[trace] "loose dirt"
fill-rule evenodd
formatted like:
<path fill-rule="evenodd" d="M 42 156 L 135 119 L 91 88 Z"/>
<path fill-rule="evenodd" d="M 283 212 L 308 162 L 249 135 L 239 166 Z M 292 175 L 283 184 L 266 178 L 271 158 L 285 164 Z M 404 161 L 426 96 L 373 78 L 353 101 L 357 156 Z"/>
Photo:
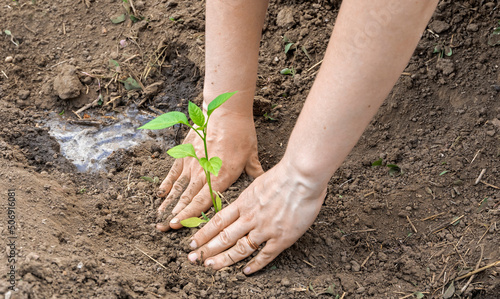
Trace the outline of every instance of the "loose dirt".
<path fill-rule="evenodd" d="M 500 293 L 499 265 L 477 273 L 462 293 L 468 278 L 457 280 L 462 275 L 500 260 L 500 102 L 499 46 L 494 46 L 497 37 L 491 35 L 500 18 L 499 1 L 441 1 L 412 58 L 399 81 L 347 160 L 331 179 L 323 209 L 307 233 L 263 270 L 251 276 L 242 275 L 243 262 L 216 272 L 187 262 L 187 239 L 196 231 L 191 228 L 165 233 L 155 232 L 156 210 L 161 201 L 155 195 L 157 185 L 140 178 L 144 176 L 164 178 L 173 161 L 164 151 L 182 139 L 186 132 L 176 128 L 162 133 L 169 142 L 159 144 L 152 141 L 114 152 L 108 160 L 106 172 L 81 173 L 61 153 L 59 144 L 49 135 L 44 123 L 56 114 L 89 124 L 114 111 L 118 114 L 134 104 L 152 115 L 173 110 L 186 111 L 188 99 L 200 103 L 204 68 L 204 1 L 133 1 L 137 19 L 115 24 L 110 20 L 125 13 L 121 1 L 102 0 L 18 1 L 1 3 L 0 68 L 0 182 L 2 213 L 0 218 L 1 242 L 6 247 L 15 234 L 15 283 L 18 291 L 8 293 L 9 247 L 0 259 L 0 298 L 305 298 L 323 296 L 350 298 L 442 298 L 444 293 L 455 298 L 497 298 Z M 277 163 L 285 150 L 288 137 L 316 74 L 337 16 L 339 1 L 276 1 L 271 1 L 261 43 L 255 113 L 261 162 L 266 170 Z M 9 188 L 15 190 L 16 227 L 11 236 L 7 213 Z M 251 181 L 244 174 L 223 196 L 229 201 L 234 200 Z M 122 82 L 130 77 L 138 81 L 137 89 L 126 90 Z M 284 35 L 295 46 L 285 55 Z M 294 67 L 296 76 L 280 74 L 281 69 Z M 90 107 L 77 115 L 73 112 L 91 103 Z M 455 291 L 447 290 L 453 280 Z M 401 171 L 387 166 L 395 163 Z M 381 166 L 372 166 L 381 157 Z"/>

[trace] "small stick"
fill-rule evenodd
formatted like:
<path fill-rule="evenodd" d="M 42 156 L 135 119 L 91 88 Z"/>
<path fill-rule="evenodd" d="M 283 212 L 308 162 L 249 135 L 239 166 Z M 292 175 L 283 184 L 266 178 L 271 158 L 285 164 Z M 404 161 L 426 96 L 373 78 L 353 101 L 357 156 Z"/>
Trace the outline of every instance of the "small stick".
<path fill-rule="evenodd" d="M 411 76 L 412 74 L 407 72 L 403 72 L 403 73 L 400 74 L 406 76 Z"/>
<path fill-rule="evenodd" d="M 344 299 L 344 298 L 346 294 L 346 292 L 344 292 L 340 298 L 340 299 Z"/>
<path fill-rule="evenodd" d="M 92 102 L 84 106 L 75 112 L 75 114 L 79 115 L 79 114 L 88 109 L 98 104 L 98 103 L 100 99 L 100 97 L 99 97 Z"/>
<path fill-rule="evenodd" d="M 107 106 L 112 103 L 118 99 L 122 98 L 120 97 L 122 96 L 118 96 L 111 99 L 111 100 L 107 102 L 104 106 Z"/>
<path fill-rule="evenodd" d="M 65 24 L 64 22 L 62 28 L 63 26 L 63 35 L 66 35 L 66 31 Z"/>
<path fill-rule="evenodd" d="M 482 240 L 486 234 L 487 234 L 491 227 L 492 227 L 493 223 L 487 228 L 487 230 L 485 232 L 478 241 L 477 244 L 479 244 Z"/>
<path fill-rule="evenodd" d="M 305 261 L 307 260 L 302 260 L 303 262 L 307 264 L 313 268 L 316 268 L 316 266 L 315 266 L 309 262 Z"/>
<path fill-rule="evenodd" d="M 23 24 L 25 28 L 29 31 L 34 34 L 36 34 L 36 32 L 31 29 L 24 24 Z"/>
<path fill-rule="evenodd" d="M 470 163 L 471 165 L 477 157 L 481 151 L 483 149 L 479 149 L 481 150 L 478 150 L 473 158 Z"/>
<path fill-rule="evenodd" d="M 498 187 L 496 186 L 483 181 L 479 181 L 482 183 L 487 186 L 491 187 L 495 189 L 500 189 L 500 187 Z"/>
<path fill-rule="evenodd" d="M 126 63 L 131 60 L 137 57 L 141 57 L 140 56 L 139 54 L 136 54 L 132 56 L 123 61 L 123 63 Z"/>
<path fill-rule="evenodd" d="M 375 191 L 371 191 L 373 192 L 370 192 L 364 195 L 364 197 L 367 197 L 373 194 L 375 194 Z"/>
<path fill-rule="evenodd" d="M 372 251 L 369 255 L 363 262 L 360 267 L 363 268 L 367 262 L 374 253 L 374 251 Z"/>
<path fill-rule="evenodd" d="M 477 185 L 479 183 L 486 171 L 486 169 L 482 169 L 482 170 L 479 175 L 474 184 L 475 185 Z"/>
<path fill-rule="evenodd" d="M 425 219 L 420 219 L 420 221 L 424 221 L 433 219 L 438 217 L 439 216 L 443 215 L 447 212 L 442 212 L 437 214 L 424 218 Z"/>
<path fill-rule="evenodd" d="M 409 217 L 410 216 L 406 216 L 407 219 L 412 228 L 415 233 L 418 233 L 417 229 L 415 227 L 411 221 Z"/>
<path fill-rule="evenodd" d="M 134 247 L 149 258 L 155 262 L 160 266 L 166 270 L 168 270 L 165 266 L 152 257 L 142 250 L 135 246 Z"/>
<path fill-rule="evenodd" d="M 475 269 L 476 271 L 479 267 L 482 260 L 484 251 L 484 248 L 485 247 L 481 246 L 481 252 L 480 257 L 476 265 Z M 467 282 L 462 288 L 461 291 L 462 293 L 466 290 L 468 286 L 471 282 L 474 279 L 475 275 L 471 275 L 471 276 Z"/>
<path fill-rule="evenodd" d="M 497 261 L 492 263 L 488 265 L 473 271 L 468 273 L 468 274 L 463 275 L 457 278 L 456 279 L 456 280 L 460 280 L 468 277 L 493 267 L 500 265 L 500 260 Z"/>
<path fill-rule="evenodd" d="M 82 120 L 82 116 L 81 118 L 79 114 L 77 114 L 73 109 L 72 112 L 81 120 Z"/>
<path fill-rule="evenodd" d="M 465 216 L 463 215 L 453 220 L 449 223 L 445 223 L 445 224 L 435 229 L 432 233 L 436 233 L 446 228 L 451 225 L 452 225 L 459 220 Z"/>
<path fill-rule="evenodd" d="M 3 70 L 1 72 L 8 80 L 9 78 Z"/>
<path fill-rule="evenodd" d="M 319 65 L 324 61 L 322 60 L 320 61 L 319 62 L 315 64 L 307 70 L 304 72 L 307 73 Z"/>

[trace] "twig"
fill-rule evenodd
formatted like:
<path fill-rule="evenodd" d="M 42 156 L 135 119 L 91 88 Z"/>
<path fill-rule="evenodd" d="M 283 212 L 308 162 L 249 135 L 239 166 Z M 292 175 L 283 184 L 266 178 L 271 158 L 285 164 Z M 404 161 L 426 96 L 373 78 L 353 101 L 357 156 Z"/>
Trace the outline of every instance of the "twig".
<path fill-rule="evenodd" d="M 486 169 L 482 169 L 482 170 L 479 175 L 474 184 L 475 185 L 477 185 L 481 180 L 486 171 Z"/>
<path fill-rule="evenodd" d="M 412 228 L 415 233 L 418 233 L 417 229 L 415 227 L 411 221 L 409 217 L 410 216 L 406 216 L 407 219 Z"/>
<path fill-rule="evenodd" d="M 500 260 L 497 261 L 492 263 L 488 265 L 473 271 L 468 273 L 468 274 L 463 275 L 457 278 L 456 279 L 456 280 L 460 280 L 468 277 L 483 271 L 495 266 L 500 265 Z"/>
<path fill-rule="evenodd" d="M 451 225 L 452 225 L 459 220 L 465 216 L 463 215 L 455 219 L 448 223 L 444 223 L 446 224 L 440 226 L 433 231 L 432 234 L 436 233 L 446 228 Z"/>
<path fill-rule="evenodd" d="M 479 244 L 487 233 L 488 233 L 493 224 L 493 222 L 486 230 L 485 232 L 478 241 L 477 244 Z"/>
<path fill-rule="evenodd" d="M 1 72 L 8 80 L 9 78 L 3 70 Z"/>
<path fill-rule="evenodd" d="M 482 183 L 487 186 L 491 187 L 495 189 L 500 189 L 500 187 L 498 187 L 496 186 L 483 181 L 479 181 Z"/>
<path fill-rule="evenodd" d="M 168 270 L 165 266 L 152 257 L 142 250 L 135 246 L 134 247 L 149 258 L 155 262 L 160 266 L 166 270 Z"/>
<path fill-rule="evenodd" d="M 304 72 L 307 73 L 319 65 L 324 61 L 322 60 L 320 61 L 319 62 L 315 64 L 307 70 Z"/>
<path fill-rule="evenodd" d="M 72 111 L 81 121 L 82 119 L 82 117 L 73 110 Z"/>
<path fill-rule="evenodd" d="M 363 268 L 367 262 L 374 253 L 374 251 L 372 251 L 369 255 L 363 262 L 360 267 L 361 268 Z"/>
<path fill-rule="evenodd" d="M 462 287 L 461 292 L 462 294 L 465 291 L 473 279 L 474 279 L 475 275 L 473 273 L 469 279 L 466 284 Z M 482 260 L 484 251 L 484 247 L 482 245 L 481 248 L 481 252 L 480 257 L 476 265 L 475 269 L 476 271 L 479 267 Z"/>
<path fill-rule="evenodd" d="M 54 67 L 67 62 L 66 60 L 64 61 L 60 61 L 62 62 L 56 63 L 56 64 L 49 67 L 48 69 L 52 69 Z"/>
<path fill-rule="evenodd" d="M 316 268 L 316 266 L 315 266 L 311 263 L 305 260 L 302 260 L 303 262 L 307 264 L 313 268 Z"/>
<path fill-rule="evenodd" d="M 26 24 L 23 24 L 25 28 L 29 31 L 34 34 L 36 34 L 36 32 L 29 28 L 29 26 L 28 28 Z"/>
<path fill-rule="evenodd" d="M 98 103 L 100 99 L 100 97 L 99 97 L 92 102 L 84 106 L 75 112 L 74 113 L 78 115 L 84 111 L 98 104 Z"/>
<path fill-rule="evenodd" d="M 342 297 L 341 295 L 340 299 L 344 299 L 344 298 L 346 294 L 346 292 L 343 292 Z"/>
<path fill-rule="evenodd" d="M 424 221 L 436 218 L 440 216 L 445 214 L 447 212 L 442 212 L 437 214 L 424 218 L 425 219 L 420 219 L 420 221 Z"/>
<path fill-rule="evenodd" d="M 373 192 L 370 192 L 364 195 L 364 197 L 367 197 L 373 194 L 375 194 L 375 191 L 371 191 Z"/>
<path fill-rule="evenodd" d="M 122 96 L 117 96 L 113 98 L 104 105 L 105 106 L 107 106 L 112 103 L 118 99 L 122 98 L 120 97 Z"/>
<path fill-rule="evenodd" d="M 471 165 L 477 157 L 481 151 L 483 149 L 479 149 L 481 150 L 478 150 L 473 158 L 470 163 Z"/>

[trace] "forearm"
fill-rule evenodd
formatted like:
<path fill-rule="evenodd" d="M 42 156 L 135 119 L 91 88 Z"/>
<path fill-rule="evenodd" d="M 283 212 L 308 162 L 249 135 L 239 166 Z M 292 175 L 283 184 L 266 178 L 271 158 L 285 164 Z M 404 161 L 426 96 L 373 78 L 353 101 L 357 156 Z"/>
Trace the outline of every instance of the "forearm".
<path fill-rule="evenodd" d="M 400 75 L 412 54 L 437 4 L 438 0 L 414 1 L 373 1 L 351 0 L 343 3 L 319 73 L 307 99 L 301 114 L 292 133 L 284 159 L 290 165 L 319 184 L 325 185 L 356 143 L 371 119 L 387 96 Z"/>
<path fill-rule="evenodd" d="M 239 90 L 236 94 L 215 113 L 223 113 L 228 111 L 252 117 L 252 108 L 257 74 L 258 56 L 262 28 L 269 0 L 257 0 L 253 1 L 239 0 L 207 0 L 206 9 L 206 63 L 204 90 L 205 105 L 222 93 Z"/>

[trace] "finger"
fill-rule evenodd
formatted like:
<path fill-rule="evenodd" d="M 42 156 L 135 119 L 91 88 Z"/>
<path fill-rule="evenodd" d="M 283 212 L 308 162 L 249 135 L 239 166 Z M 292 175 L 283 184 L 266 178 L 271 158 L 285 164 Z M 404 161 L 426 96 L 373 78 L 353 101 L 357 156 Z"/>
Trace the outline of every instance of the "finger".
<path fill-rule="evenodd" d="M 208 184 L 205 185 L 200 191 L 185 208 L 178 213 L 170 222 L 170 227 L 174 229 L 178 229 L 184 227 L 180 223 L 180 221 L 191 217 L 196 217 L 200 216 L 202 211 L 207 211 L 212 205 L 212 201 L 210 198 Z"/>
<path fill-rule="evenodd" d="M 208 257 L 204 262 L 205 266 L 210 267 L 216 270 L 229 266 L 242 260 L 249 256 L 256 250 L 253 246 L 257 246 L 263 242 L 255 242 L 254 240 L 256 237 L 252 233 L 253 237 L 250 234 L 241 236 L 243 237 L 238 238 L 236 244 L 227 250 L 212 257 Z M 191 260 L 192 257 L 191 254 L 187 257 Z M 205 256 L 206 252 L 203 252 L 204 257 Z M 209 256 L 208 253 L 207 251 L 207 256 Z"/>
<path fill-rule="evenodd" d="M 214 256 L 220 253 L 234 245 L 238 240 L 247 235 L 247 234 L 252 228 L 249 223 L 249 222 L 241 220 L 241 217 L 240 219 L 228 226 L 222 229 L 216 229 L 215 231 L 219 232 L 216 236 L 210 239 L 205 245 L 190 253 L 188 257 L 190 261 L 195 262 L 200 256 L 204 259 Z M 221 212 L 219 212 L 208 222 L 213 224 L 215 226 L 220 226 L 223 222 L 220 217 Z"/>
<path fill-rule="evenodd" d="M 254 178 L 256 178 L 262 174 L 264 173 L 263 169 L 257 155 L 253 155 L 252 158 L 251 156 L 245 167 L 245 172 L 250 176 Z"/>
<path fill-rule="evenodd" d="M 203 245 L 212 239 L 220 233 L 224 229 L 235 221 L 239 218 L 239 212 L 238 208 L 235 204 L 231 204 L 226 207 L 213 216 L 212 219 L 191 238 L 190 246 L 193 250 Z"/>
<path fill-rule="evenodd" d="M 197 180 L 193 180 L 189 185 L 182 195 L 180 197 L 179 201 L 175 207 L 172 211 L 172 215 L 176 215 L 189 204 L 196 194 L 198 194 L 202 188 L 205 182 L 203 180 L 199 179 Z"/>
<path fill-rule="evenodd" d="M 176 159 L 169 172 L 166 177 L 161 184 L 157 193 L 158 198 L 159 197 L 165 197 L 170 191 L 172 187 L 175 182 L 179 177 L 182 172 L 183 164 L 183 159 Z"/>
<path fill-rule="evenodd" d="M 170 205 L 173 201 L 177 200 L 186 188 L 189 182 L 189 178 L 188 177 L 183 175 L 174 183 L 170 190 L 169 194 L 158 209 L 158 213 L 163 213 L 168 205 Z"/>
<path fill-rule="evenodd" d="M 251 274 L 263 268 L 278 256 L 285 248 L 279 243 L 274 240 L 276 239 L 272 239 L 267 241 L 265 246 L 260 250 L 256 257 L 251 260 L 244 268 L 243 273 L 247 275 Z"/>

